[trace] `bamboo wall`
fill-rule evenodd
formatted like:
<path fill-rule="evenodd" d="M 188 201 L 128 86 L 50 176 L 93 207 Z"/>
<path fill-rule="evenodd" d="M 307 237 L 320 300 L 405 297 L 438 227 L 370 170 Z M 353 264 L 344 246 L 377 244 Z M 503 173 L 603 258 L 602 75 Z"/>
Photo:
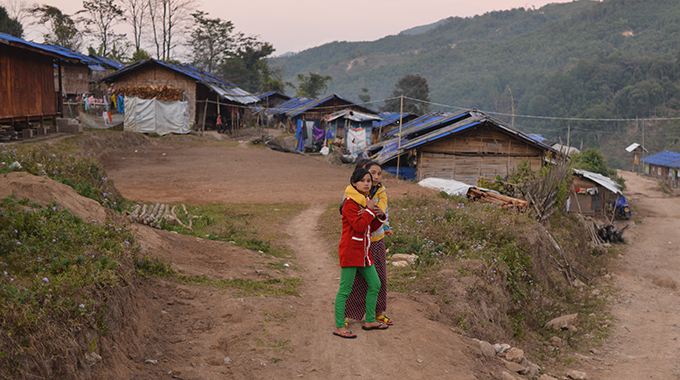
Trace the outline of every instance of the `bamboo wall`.
<path fill-rule="evenodd" d="M 34 119 L 57 115 L 57 96 L 55 90 L 53 74 L 53 63 L 51 57 L 10 46 L 4 45 L 0 50 L 0 120 L 24 119 L 25 118 Z"/>
<path fill-rule="evenodd" d="M 61 75 L 63 92 L 67 95 L 81 95 L 90 91 L 89 84 L 89 69 L 87 65 L 79 64 L 70 64 L 62 63 L 62 71 Z M 59 75 L 58 71 L 58 67 L 54 67 L 54 77 L 57 82 Z"/>
<path fill-rule="evenodd" d="M 577 176 L 573 176 L 573 184 L 570 190 L 569 198 L 570 202 L 568 212 L 573 213 L 578 213 L 588 215 L 598 214 L 603 215 L 609 203 L 615 202 L 618 196 L 605 188 L 590 180 Z M 575 187 L 582 188 L 598 188 L 598 195 L 582 194 L 577 194 L 574 189 Z"/>
<path fill-rule="evenodd" d="M 189 114 L 190 120 L 196 120 L 196 81 L 184 75 L 159 65 L 147 65 L 119 78 L 115 82 L 115 87 L 121 87 L 131 85 L 167 85 L 184 90 L 189 103 Z"/>
<path fill-rule="evenodd" d="M 506 134 L 494 127 L 482 125 L 468 131 L 423 145 L 418 151 L 417 179 L 422 179 L 432 177 L 446 179 L 452 179 L 476 186 L 479 178 L 492 178 L 499 175 L 504 177 L 512 173 L 523 160 L 527 159 L 532 170 L 537 170 L 541 167 L 544 154 L 543 150 L 528 144 L 514 136 Z"/>

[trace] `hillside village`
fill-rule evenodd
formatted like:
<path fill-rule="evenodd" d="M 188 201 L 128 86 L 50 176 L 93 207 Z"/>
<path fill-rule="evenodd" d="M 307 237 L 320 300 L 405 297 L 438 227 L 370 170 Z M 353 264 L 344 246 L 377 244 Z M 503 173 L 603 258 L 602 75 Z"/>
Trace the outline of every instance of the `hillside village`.
<path fill-rule="evenodd" d="M 644 140 L 630 139 L 624 153 L 631 171 L 611 170 L 598 149 L 584 149 L 570 136 L 563 140 L 525 131 L 507 118 L 472 107 L 450 112 L 383 111 L 370 102 L 353 101 L 353 94 L 288 95 L 281 91 L 250 92 L 227 78 L 178 61 L 147 58 L 130 63 L 0 33 L 0 272 L 0 299 L 6 306 L 0 316 L 0 377 L 10 379 L 46 378 L 63 379 L 234 379 L 343 378 L 562 379 L 673 378 L 680 370 L 671 358 L 677 348 L 677 271 L 680 267 L 676 253 L 679 153 L 646 147 Z M 385 333 L 365 333 L 359 321 L 348 321 L 349 328 L 363 333 L 353 342 L 331 336 L 333 300 L 338 287 L 337 258 L 341 224 L 337 212 L 347 180 L 358 159 L 373 160 L 382 166 L 395 236 L 387 238 L 389 311 L 396 323 Z"/>

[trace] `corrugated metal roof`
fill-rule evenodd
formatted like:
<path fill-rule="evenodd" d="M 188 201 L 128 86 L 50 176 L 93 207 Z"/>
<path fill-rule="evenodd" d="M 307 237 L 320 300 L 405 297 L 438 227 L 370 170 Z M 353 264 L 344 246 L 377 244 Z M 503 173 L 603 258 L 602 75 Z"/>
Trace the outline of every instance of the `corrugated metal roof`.
<path fill-rule="evenodd" d="M 677 153 L 668 151 L 664 151 L 644 158 L 640 161 L 649 164 L 673 168 L 680 168 L 680 153 Z"/>
<path fill-rule="evenodd" d="M 226 87 L 214 84 L 205 84 L 212 89 L 224 98 L 231 100 L 238 103 L 245 104 L 256 103 L 260 101 L 259 98 L 237 87 Z"/>
<path fill-rule="evenodd" d="M 102 79 L 102 81 L 113 82 L 117 78 L 124 76 L 134 71 L 142 66 L 155 63 L 187 76 L 209 87 L 226 99 L 243 104 L 249 104 L 258 102 L 259 98 L 236 86 L 232 83 L 188 65 L 183 65 L 151 59 L 147 59 L 127 66 Z"/>
<path fill-rule="evenodd" d="M 644 152 L 648 152 L 642 145 L 637 143 L 634 143 L 629 146 L 625 148 L 627 152 L 628 151 L 630 153 L 634 151 L 639 147 L 641 147 Z"/>
<path fill-rule="evenodd" d="M 578 175 L 588 179 L 606 188 L 610 191 L 616 194 L 622 194 L 618 184 L 610 178 L 597 173 L 590 172 L 585 170 L 577 169 L 573 169 L 573 172 Z"/>
<path fill-rule="evenodd" d="M 332 121 L 339 118 L 343 118 L 354 121 L 358 122 L 371 121 L 378 121 L 383 119 L 379 116 L 365 113 L 348 109 L 342 109 L 344 110 L 337 111 L 327 116 L 326 119 L 328 121 Z"/>
<path fill-rule="evenodd" d="M 449 114 L 442 114 L 426 115 L 409 123 L 409 126 L 402 131 L 402 141 L 400 149 L 387 149 L 387 143 L 375 158 L 375 160 L 382 164 L 393 159 L 409 150 L 419 146 L 439 139 L 445 137 L 456 134 L 475 126 L 484 123 L 490 123 L 510 134 L 514 135 L 520 139 L 526 141 L 543 149 L 557 153 L 553 148 L 540 142 L 517 130 L 481 112 L 474 110 L 469 110 L 457 115 Z M 390 140 L 398 141 L 398 136 Z M 421 135 L 415 132 L 426 132 Z M 397 145 L 391 144 L 390 148 Z M 398 135 L 398 129 L 395 134 Z"/>
<path fill-rule="evenodd" d="M 542 136 L 538 134 L 529 134 L 528 136 L 532 138 L 537 141 L 542 142 L 546 140 L 548 140 Z"/>
<path fill-rule="evenodd" d="M 0 42 L 16 46 L 19 45 L 23 45 L 30 50 L 35 50 L 54 57 L 62 59 L 67 61 L 76 62 L 80 61 L 80 58 L 70 53 L 76 53 L 66 49 L 66 51 L 61 51 L 57 49 L 51 45 L 46 45 L 24 40 L 4 33 L 0 33 Z"/>
<path fill-rule="evenodd" d="M 269 91 L 267 92 L 259 93 L 254 96 L 257 96 L 259 99 L 263 99 L 269 97 L 269 96 L 278 95 L 289 100 L 291 99 L 291 97 L 285 94 L 281 93 L 277 91 Z"/>

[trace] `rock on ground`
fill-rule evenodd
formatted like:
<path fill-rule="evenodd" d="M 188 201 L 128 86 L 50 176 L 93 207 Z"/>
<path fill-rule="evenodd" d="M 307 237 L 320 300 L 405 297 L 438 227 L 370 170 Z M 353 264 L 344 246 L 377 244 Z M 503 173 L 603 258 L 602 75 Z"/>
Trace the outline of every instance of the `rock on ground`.
<path fill-rule="evenodd" d="M 567 372 L 567 377 L 574 380 L 587 380 L 587 374 L 584 372 L 573 370 L 571 370 Z"/>
<path fill-rule="evenodd" d="M 509 361 L 517 363 L 521 363 L 524 358 L 524 354 L 523 350 L 516 348 L 511 348 L 506 354 L 506 359 Z"/>
<path fill-rule="evenodd" d="M 567 329 L 571 326 L 575 326 L 574 325 L 578 316 L 578 312 L 574 314 L 566 315 L 553 319 L 546 323 L 546 328 L 551 328 L 556 330 Z"/>

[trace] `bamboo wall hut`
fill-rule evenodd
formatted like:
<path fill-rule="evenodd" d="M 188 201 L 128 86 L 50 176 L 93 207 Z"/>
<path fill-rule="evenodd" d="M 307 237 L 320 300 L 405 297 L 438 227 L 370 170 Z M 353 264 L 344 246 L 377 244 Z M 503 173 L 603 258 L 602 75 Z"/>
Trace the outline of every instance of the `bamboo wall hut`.
<path fill-rule="evenodd" d="M 676 188 L 679 187 L 678 175 L 680 174 L 680 153 L 665 151 L 640 159 L 640 161 L 643 166 L 644 173 L 656 178 L 662 179 L 671 186 Z"/>
<path fill-rule="evenodd" d="M 379 151 L 369 148 L 366 154 L 381 163 L 388 172 L 396 173 L 398 164 L 400 176 L 415 179 L 434 178 L 451 179 L 474 185 L 482 178 L 506 177 L 512 173 L 520 163 L 526 161 L 532 170 L 539 170 L 545 162 L 547 154 L 557 154 L 552 148 L 537 141 L 517 130 L 476 110 L 472 110 L 457 114 L 444 113 L 425 115 L 402 127 L 402 136 L 399 140 L 398 129 L 388 134 L 389 140 L 380 144 Z"/>
<path fill-rule="evenodd" d="M 117 87 L 150 85 L 163 86 L 168 86 L 181 89 L 189 104 L 189 115 L 195 126 L 201 127 L 204 122 L 210 127 L 214 127 L 217 115 L 221 115 L 226 125 L 237 125 L 242 120 L 246 110 L 249 106 L 258 102 L 258 98 L 227 81 L 189 66 L 149 59 L 132 64 L 102 79 L 106 83 L 113 84 Z"/>

